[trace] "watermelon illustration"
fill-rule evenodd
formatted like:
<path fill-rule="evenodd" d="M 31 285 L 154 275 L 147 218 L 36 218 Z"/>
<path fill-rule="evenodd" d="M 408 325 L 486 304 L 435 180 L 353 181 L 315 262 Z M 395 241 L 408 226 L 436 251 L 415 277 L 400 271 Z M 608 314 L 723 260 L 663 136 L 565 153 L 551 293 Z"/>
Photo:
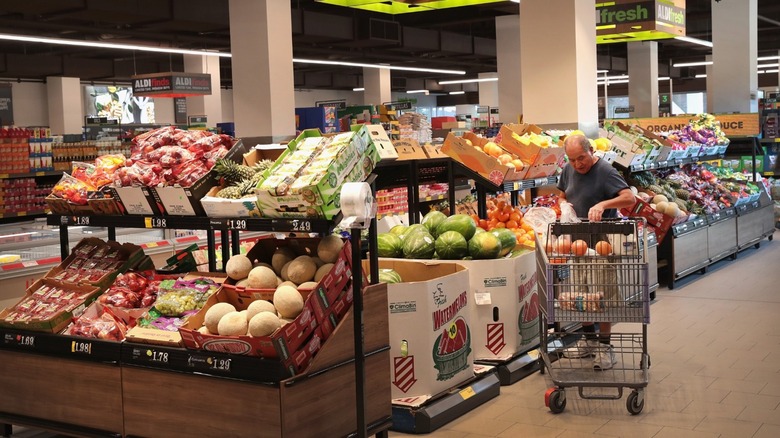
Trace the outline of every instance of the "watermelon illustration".
<path fill-rule="evenodd" d="M 470 344 L 470 330 L 464 318 L 459 316 L 456 320 L 444 327 L 441 334 L 434 343 L 433 352 L 434 367 L 438 370 L 437 380 L 448 380 L 469 366 L 469 355 L 471 351 Z"/>

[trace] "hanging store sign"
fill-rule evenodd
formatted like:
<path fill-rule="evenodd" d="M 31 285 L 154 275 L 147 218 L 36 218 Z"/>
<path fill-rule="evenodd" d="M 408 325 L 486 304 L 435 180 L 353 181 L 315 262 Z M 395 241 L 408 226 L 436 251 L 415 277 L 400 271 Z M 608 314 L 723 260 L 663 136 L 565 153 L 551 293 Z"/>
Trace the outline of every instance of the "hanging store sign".
<path fill-rule="evenodd" d="M 409 110 L 413 108 L 413 106 L 412 102 L 406 101 L 401 101 L 397 102 L 393 102 L 385 103 L 385 106 L 392 110 Z"/>
<path fill-rule="evenodd" d="M 743 113 L 739 114 L 714 114 L 716 120 L 720 122 L 721 128 L 727 136 L 756 136 L 760 131 L 760 126 L 758 113 Z M 654 118 L 639 118 L 612 120 L 608 121 L 614 123 L 619 122 L 630 124 L 634 124 L 653 132 L 664 132 L 676 130 L 684 128 L 694 117 L 690 115 Z"/>
<path fill-rule="evenodd" d="M 625 0 L 603 1 L 596 0 L 596 14 L 597 44 L 608 43 L 634 41 L 666 39 L 685 35 L 686 20 L 685 11 L 685 0 Z"/>
<path fill-rule="evenodd" d="M 614 113 L 617 114 L 626 114 L 633 113 L 635 110 L 634 106 L 628 106 L 626 107 L 617 107 L 614 109 Z"/>
<path fill-rule="evenodd" d="M 212 94 L 211 83 L 211 75 L 203 73 L 188 73 L 170 72 L 168 73 L 158 73 L 132 76 L 133 96 L 140 96 L 166 97 L 170 98 L 200 96 Z"/>
<path fill-rule="evenodd" d="M 2 83 L 0 86 L 0 125 L 13 125 L 14 121 L 12 99 L 12 89 L 10 83 Z"/>
<path fill-rule="evenodd" d="M 320 107 L 332 107 L 338 109 L 345 109 L 347 105 L 345 100 L 334 100 L 330 101 L 319 101 L 315 102 L 315 106 Z"/>

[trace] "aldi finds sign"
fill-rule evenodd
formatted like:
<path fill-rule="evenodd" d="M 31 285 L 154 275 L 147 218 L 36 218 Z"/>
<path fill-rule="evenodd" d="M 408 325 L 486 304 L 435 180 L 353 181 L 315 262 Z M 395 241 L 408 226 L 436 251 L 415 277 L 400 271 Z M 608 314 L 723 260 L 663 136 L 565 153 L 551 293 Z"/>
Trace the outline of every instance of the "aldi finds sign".
<path fill-rule="evenodd" d="M 597 29 L 597 43 L 604 43 L 649 40 L 671 38 L 685 35 L 686 18 L 685 13 L 685 0 L 626 0 L 596 1 L 597 17 L 596 21 Z"/>
<path fill-rule="evenodd" d="M 170 98 L 209 95 L 212 93 L 211 86 L 211 75 L 202 73 L 188 73 L 170 72 L 168 73 L 160 73 L 132 76 L 133 95 L 137 96 L 170 97 Z"/>

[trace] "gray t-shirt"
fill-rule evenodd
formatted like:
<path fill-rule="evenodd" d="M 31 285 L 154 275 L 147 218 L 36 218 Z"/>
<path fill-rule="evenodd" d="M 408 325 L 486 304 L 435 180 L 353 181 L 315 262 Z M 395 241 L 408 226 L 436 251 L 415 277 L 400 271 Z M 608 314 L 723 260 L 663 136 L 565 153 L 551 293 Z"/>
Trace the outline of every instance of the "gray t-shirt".
<path fill-rule="evenodd" d="M 557 188 L 565 193 L 566 200 L 573 205 L 578 217 L 587 218 L 589 209 L 599 202 L 616 197 L 620 191 L 629 187 L 626 182 L 616 169 L 602 159 L 599 159 L 586 174 L 579 174 L 572 166 L 567 164 L 562 171 Z M 608 209 L 603 212 L 602 218 L 612 218 L 617 217 L 617 209 Z"/>

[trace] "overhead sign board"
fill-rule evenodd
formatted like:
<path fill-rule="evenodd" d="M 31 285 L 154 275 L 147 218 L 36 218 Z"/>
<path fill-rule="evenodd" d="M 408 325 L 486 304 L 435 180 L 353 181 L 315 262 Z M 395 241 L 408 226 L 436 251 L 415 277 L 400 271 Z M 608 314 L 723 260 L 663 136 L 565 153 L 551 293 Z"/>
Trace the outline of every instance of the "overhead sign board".
<path fill-rule="evenodd" d="M 760 131 L 760 126 L 758 113 L 742 113 L 738 114 L 714 114 L 715 118 L 720 122 L 721 128 L 727 136 L 756 136 Z M 681 116 L 650 118 L 636 118 L 615 120 L 612 122 L 619 122 L 629 124 L 635 124 L 653 132 L 664 132 L 676 130 L 684 128 L 694 116 L 688 115 L 681 115 Z"/>
<path fill-rule="evenodd" d="M 596 0 L 596 10 L 597 44 L 606 43 L 665 39 L 685 35 L 686 21 L 685 0 L 620 0 L 606 1 Z"/>
<path fill-rule="evenodd" d="M 159 73 L 140 75 L 136 75 L 131 77 L 134 96 L 168 97 L 172 98 L 179 97 L 186 97 L 208 95 L 212 95 L 211 82 L 211 75 L 203 73 L 191 73 L 170 72 L 166 73 Z"/>

